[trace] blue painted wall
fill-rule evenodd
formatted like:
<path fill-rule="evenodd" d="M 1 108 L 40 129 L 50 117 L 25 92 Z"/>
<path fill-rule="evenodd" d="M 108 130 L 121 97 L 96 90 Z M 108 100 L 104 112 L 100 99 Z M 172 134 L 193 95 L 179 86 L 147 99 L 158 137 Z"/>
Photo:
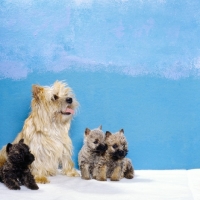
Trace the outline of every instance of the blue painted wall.
<path fill-rule="evenodd" d="M 0 118 L 0 147 L 12 141 L 21 130 L 24 122 L 30 112 L 31 90 L 31 84 L 51 85 L 55 80 L 65 80 L 73 89 L 81 105 L 78 113 L 74 119 L 70 133 L 74 146 L 74 159 L 77 168 L 77 155 L 82 145 L 84 128 L 94 128 L 102 124 L 104 131 L 108 130 L 114 132 L 123 127 L 129 143 L 129 155 L 136 169 L 155 169 L 200 168 L 199 148 L 200 138 L 200 50 L 200 1 L 150 0 L 146 1 L 140 0 L 67 0 L 54 1 L 40 0 L 1 0 L 0 5 Z"/>

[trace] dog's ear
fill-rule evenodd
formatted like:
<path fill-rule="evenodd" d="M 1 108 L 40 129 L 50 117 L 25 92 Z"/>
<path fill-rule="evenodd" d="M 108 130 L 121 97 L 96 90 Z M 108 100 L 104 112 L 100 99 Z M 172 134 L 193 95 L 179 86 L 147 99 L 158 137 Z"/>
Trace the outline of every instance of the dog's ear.
<path fill-rule="evenodd" d="M 6 152 L 9 153 L 10 149 L 12 146 L 11 142 L 10 144 L 9 142 L 6 147 Z"/>
<path fill-rule="evenodd" d="M 88 128 L 85 129 L 85 134 L 86 136 L 89 135 L 90 131 L 90 129 Z"/>
<path fill-rule="evenodd" d="M 98 128 L 98 129 L 102 130 L 102 126 L 101 124 Z"/>
<path fill-rule="evenodd" d="M 112 133 L 108 131 L 107 130 L 105 134 L 106 138 L 107 139 L 111 134 L 112 136 Z"/>
<path fill-rule="evenodd" d="M 24 139 L 22 139 L 18 142 L 20 143 L 24 143 Z"/>
<path fill-rule="evenodd" d="M 43 92 L 44 88 L 38 85 L 32 85 L 32 91 L 33 97 L 37 99 L 39 94 L 41 94 Z"/>
<path fill-rule="evenodd" d="M 58 100 L 57 99 L 60 97 L 58 95 L 54 94 L 52 98 L 51 97 L 52 101 Z"/>
<path fill-rule="evenodd" d="M 124 134 L 124 130 L 122 128 L 119 132 L 123 134 Z"/>

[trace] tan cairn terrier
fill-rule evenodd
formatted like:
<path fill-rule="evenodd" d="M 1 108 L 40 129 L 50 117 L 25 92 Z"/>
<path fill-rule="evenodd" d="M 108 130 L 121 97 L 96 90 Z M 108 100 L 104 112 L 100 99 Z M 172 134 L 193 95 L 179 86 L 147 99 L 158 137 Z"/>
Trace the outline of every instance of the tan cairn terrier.
<path fill-rule="evenodd" d="M 108 148 L 105 155 L 107 168 L 107 178 L 110 178 L 111 181 L 118 181 L 123 178 L 132 179 L 134 176 L 134 169 L 131 163 L 131 160 L 125 157 L 127 154 L 128 150 L 127 141 L 124 135 L 124 130 L 122 129 L 114 134 L 108 131 L 106 133 L 105 143 L 107 144 L 107 148 Z"/>
<path fill-rule="evenodd" d="M 31 104 L 31 112 L 29 116 L 25 121 L 23 128 L 16 138 L 13 143 L 17 143 L 23 138 L 25 143 L 30 147 L 31 153 L 35 156 L 35 161 L 31 165 L 31 172 L 34 176 L 36 182 L 41 183 L 49 183 L 47 176 L 52 176 L 57 174 L 58 166 L 62 166 L 62 174 L 69 176 L 79 176 L 79 174 L 74 168 L 74 164 L 72 160 L 72 148 L 73 150 L 72 142 L 69 136 L 69 131 L 72 118 L 75 111 L 78 106 L 78 103 L 75 97 L 71 88 L 64 82 L 56 81 L 53 85 L 49 87 L 48 86 L 42 87 L 44 86 L 34 85 L 32 87 L 32 94 L 33 96 Z M 6 159 L 6 149 L 4 146 L 0 153 L 0 166 L 2 166 Z"/>
<path fill-rule="evenodd" d="M 102 130 L 102 126 L 99 126 L 101 127 L 91 130 L 87 128 L 85 130 L 84 138 L 84 142 L 83 146 L 80 151 L 78 157 L 78 161 L 81 173 L 82 180 L 83 179 L 88 180 L 92 178 L 95 179 L 102 181 L 106 181 L 106 169 L 107 171 L 106 164 L 105 160 L 106 161 L 104 157 L 107 147 L 104 142 L 105 138 L 105 134 Z"/>

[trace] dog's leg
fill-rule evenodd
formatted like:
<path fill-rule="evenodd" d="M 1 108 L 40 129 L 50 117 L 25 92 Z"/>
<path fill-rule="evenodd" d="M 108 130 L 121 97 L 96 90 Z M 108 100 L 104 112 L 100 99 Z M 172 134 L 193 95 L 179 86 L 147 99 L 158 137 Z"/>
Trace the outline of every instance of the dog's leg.
<path fill-rule="evenodd" d="M 17 182 L 17 177 L 13 175 L 13 173 L 9 171 L 6 173 L 5 173 L 3 178 L 3 182 L 9 189 L 14 190 L 20 190 L 20 186 L 18 180 Z"/>
<path fill-rule="evenodd" d="M 113 181 L 119 181 L 120 179 L 121 170 L 121 166 L 116 166 L 114 169 L 112 174 L 111 175 L 110 180 Z"/>
<path fill-rule="evenodd" d="M 30 171 L 31 170 L 27 170 L 22 177 L 22 184 L 26 186 L 26 187 L 30 189 L 35 190 L 39 189 L 39 188 L 35 181 L 33 176 Z"/>
<path fill-rule="evenodd" d="M 43 165 L 45 164 L 41 164 L 35 156 L 35 161 L 32 163 L 31 168 L 31 172 L 34 177 L 35 181 L 38 183 L 40 183 L 45 184 L 50 182 L 47 177 L 47 173 Z"/>
<path fill-rule="evenodd" d="M 90 171 L 89 166 L 90 168 L 89 164 L 85 164 L 80 166 L 81 174 L 81 178 L 85 180 L 90 180 L 91 179 L 90 175 Z"/>
<path fill-rule="evenodd" d="M 127 158 L 123 158 L 125 159 L 125 162 L 123 166 L 124 168 L 123 172 L 124 170 L 124 177 L 128 179 L 132 179 L 134 176 L 134 169 L 131 163 L 131 160 Z"/>
<path fill-rule="evenodd" d="M 62 157 L 62 174 L 66 175 L 70 177 L 76 177 L 81 175 L 76 171 L 76 169 L 74 168 L 74 164 L 72 160 L 72 150 L 67 148 L 68 147 L 65 147 Z"/>
<path fill-rule="evenodd" d="M 95 179 L 97 178 L 98 170 L 99 169 L 98 166 L 95 166 L 93 170 L 92 171 L 92 178 Z"/>
<path fill-rule="evenodd" d="M 72 160 L 70 159 L 72 158 L 68 158 L 68 162 L 67 163 L 65 162 L 63 163 L 62 161 L 62 166 L 63 170 L 62 168 L 62 174 L 66 175 L 70 177 L 77 177 L 81 175 L 76 171 L 75 167 L 74 169 L 74 164 Z"/>
<path fill-rule="evenodd" d="M 97 176 L 96 174 L 96 180 L 101 181 L 107 181 L 106 175 L 107 171 L 107 166 L 105 165 L 101 166 L 98 168 Z"/>

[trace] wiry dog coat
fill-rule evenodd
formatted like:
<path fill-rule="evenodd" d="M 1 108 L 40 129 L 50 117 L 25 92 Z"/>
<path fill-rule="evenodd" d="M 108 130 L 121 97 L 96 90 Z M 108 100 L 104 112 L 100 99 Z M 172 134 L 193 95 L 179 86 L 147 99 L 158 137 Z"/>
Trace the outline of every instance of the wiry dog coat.
<path fill-rule="evenodd" d="M 72 142 L 69 136 L 69 132 L 72 116 L 78 105 L 78 103 L 70 87 L 69 87 L 63 82 L 56 81 L 51 87 L 44 87 L 37 85 L 33 85 L 32 90 L 33 97 L 31 105 L 32 110 L 29 116 L 25 121 L 23 128 L 16 138 L 13 143 L 18 143 L 20 139 L 24 138 L 24 142 L 29 146 L 31 151 L 35 157 L 35 160 L 31 166 L 31 171 L 35 178 L 36 182 L 41 183 L 45 183 L 49 182 L 46 176 L 51 176 L 57 174 L 58 165 L 61 164 L 62 166 L 62 173 L 68 176 L 77 176 L 79 175 L 75 169 L 72 159 Z M 6 156 L 5 146 L 0 153 L 0 167 L 5 162 Z"/>

